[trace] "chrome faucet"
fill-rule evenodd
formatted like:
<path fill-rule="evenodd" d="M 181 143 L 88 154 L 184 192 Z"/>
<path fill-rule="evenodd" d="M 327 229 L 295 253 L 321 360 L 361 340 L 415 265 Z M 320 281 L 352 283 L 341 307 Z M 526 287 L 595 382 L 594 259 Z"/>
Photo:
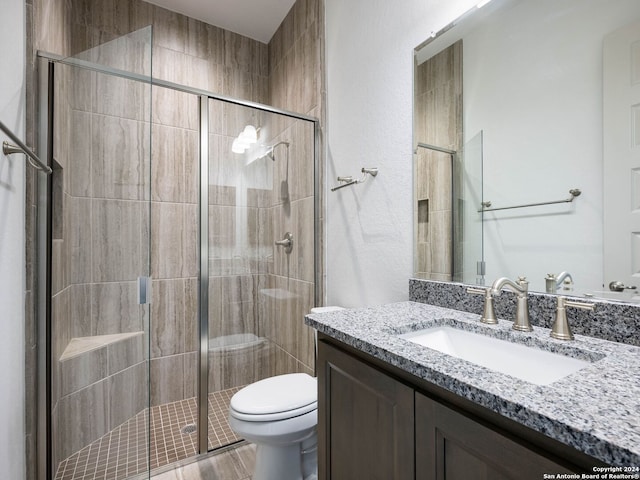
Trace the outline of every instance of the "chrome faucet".
<path fill-rule="evenodd" d="M 490 288 L 486 288 L 468 287 L 466 291 L 471 294 L 480 295 L 484 295 L 484 300 L 483 313 L 481 317 L 481 322 L 487 324 L 498 324 L 495 313 L 492 292 Z"/>
<path fill-rule="evenodd" d="M 550 273 L 545 277 L 546 293 L 555 293 L 559 289 L 563 282 L 567 285 L 566 289 L 570 289 L 568 286 L 573 284 L 573 279 L 570 273 L 564 271 L 557 275 Z"/>
<path fill-rule="evenodd" d="M 503 277 L 496 280 L 491 287 L 491 293 L 494 297 L 500 295 L 503 288 L 507 287 L 515 293 L 517 294 L 517 300 L 516 317 L 512 329 L 519 331 L 533 331 L 529 320 L 528 297 L 528 282 L 525 277 L 519 277 L 516 283 L 505 277 Z"/>

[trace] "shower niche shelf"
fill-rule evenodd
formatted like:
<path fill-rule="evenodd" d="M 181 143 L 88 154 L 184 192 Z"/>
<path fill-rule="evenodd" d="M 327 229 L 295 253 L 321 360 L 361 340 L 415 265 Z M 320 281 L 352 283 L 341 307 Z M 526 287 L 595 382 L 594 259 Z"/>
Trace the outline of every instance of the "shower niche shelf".
<path fill-rule="evenodd" d="M 104 348 L 117 342 L 120 342 L 137 336 L 141 336 L 145 333 L 139 330 L 138 332 L 104 335 L 81 337 L 72 338 L 59 359 L 62 362 L 94 350 Z"/>
<path fill-rule="evenodd" d="M 73 338 L 61 356 L 58 363 L 60 395 L 66 395 L 70 398 L 87 393 L 88 389 L 95 389 L 96 385 L 108 379 L 112 381 L 122 381 L 126 375 L 125 371 L 138 364 L 144 365 L 144 336 L 142 331 L 126 333 Z"/>

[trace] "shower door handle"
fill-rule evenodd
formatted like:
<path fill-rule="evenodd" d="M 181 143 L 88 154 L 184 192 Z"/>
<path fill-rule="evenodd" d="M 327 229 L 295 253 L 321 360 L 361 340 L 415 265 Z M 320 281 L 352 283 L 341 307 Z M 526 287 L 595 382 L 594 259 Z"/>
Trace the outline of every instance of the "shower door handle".
<path fill-rule="evenodd" d="M 291 253 L 293 246 L 293 234 L 290 232 L 286 232 L 283 240 L 275 241 L 275 245 L 285 247 L 285 253 Z"/>
<path fill-rule="evenodd" d="M 138 304 L 143 305 L 151 303 L 151 284 L 152 286 L 151 278 L 146 276 L 138 277 Z"/>

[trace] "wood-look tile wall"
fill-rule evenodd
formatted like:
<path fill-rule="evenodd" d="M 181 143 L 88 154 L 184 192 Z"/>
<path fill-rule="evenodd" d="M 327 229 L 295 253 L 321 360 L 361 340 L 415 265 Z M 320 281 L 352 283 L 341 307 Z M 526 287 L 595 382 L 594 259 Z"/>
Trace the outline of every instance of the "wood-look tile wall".
<path fill-rule="evenodd" d="M 452 170 L 451 158 L 449 154 L 419 148 L 416 157 L 415 180 L 416 238 L 416 252 L 415 273 L 418 277 L 435 280 L 450 281 L 452 277 L 452 256 L 459 255 L 458 239 L 452 238 L 453 209 L 451 184 Z M 417 67 L 415 91 L 415 137 L 417 141 L 460 152 L 462 147 L 462 42 L 458 42 Z"/>
<path fill-rule="evenodd" d="M 57 133 L 55 155 L 61 166 L 63 212 L 60 233 L 53 243 L 55 352 L 59 357 L 70 338 L 142 330 L 146 312 L 136 304 L 136 276 L 142 271 L 138 263 L 148 255 L 143 239 L 150 237 L 151 273 L 154 279 L 151 331 L 151 400 L 154 405 L 196 395 L 197 303 L 197 98 L 155 86 L 151 96 L 146 88 L 89 72 L 60 73 L 61 93 L 74 92 L 68 104 L 56 104 L 57 124 L 65 126 Z M 239 354 L 211 360 L 210 388 L 226 388 L 274 374 L 314 370 L 313 335 L 301 320 L 314 304 L 313 251 L 313 129 L 311 124 L 273 115 L 259 120 L 234 107 L 225 106 L 211 110 L 211 149 L 228 152 L 232 138 L 250 121 L 269 123 L 270 142 L 289 141 L 290 148 L 276 150 L 277 161 L 271 164 L 273 183 L 263 188 L 247 188 L 247 206 L 238 214 L 235 188 L 223 183 L 210 187 L 211 238 L 223 247 L 235 242 L 236 222 L 245 222 L 249 245 L 261 254 L 251 259 L 211 257 L 211 297 L 225 299 L 211 306 L 212 336 L 248 332 L 266 340 Z M 27 84 L 35 86 L 35 50 L 40 50 L 71 56 L 153 23 L 153 76 L 159 78 L 318 117 L 324 125 L 323 56 L 323 0 L 298 0 L 268 45 L 137 0 L 95 2 L 90 0 L 27 0 L 29 66 Z M 135 361 L 127 369 L 105 369 L 98 352 L 84 363 L 97 369 L 74 375 L 58 369 L 54 430 L 59 432 L 54 453 L 58 460 L 100 435 L 146 402 L 139 393 L 116 407 L 108 389 L 119 385 L 118 391 L 142 392 L 140 385 L 148 379 Z M 36 187 L 33 173 L 27 180 L 27 400 L 27 412 L 35 412 L 36 360 L 34 282 Z M 118 64 L 127 58 L 117 41 L 100 49 L 98 61 L 122 68 L 140 68 L 142 64 Z M 34 88 L 27 88 L 27 143 L 33 143 L 37 129 Z M 296 247 L 289 257 L 273 246 L 286 230 L 294 232 Z M 35 415 L 27 415 L 27 455 L 35 459 Z M 96 409 L 91 425 L 77 425 L 69 415 Z M 109 247 L 102 239 L 114 232 L 120 233 Z M 147 183 L 149 150 L 151 154 L 151 189 Z M 121 353 L 137 359 L 135 346 Z M 150 189 L 151 213 L 144 206 Z M 151 126 L 145 121 L 149 108 L 152 113 Z M 27 478 L 36 478 L 31 466 Z M 225 175 L 227 165 L 217 166 Z"/>
<path fill-rule="evenodd" d="M 314 220 L 313 128 L 311 124 L 300 122 L 283 122 L 278 139 L 291 141 L 289 164 L 277 161 L 274 176 L 274 197 L 271 209 L 274 236 L 281 239 L 288 230 L 293 233 L 295 242 L 293 252 L 287 255 L 282 248 L 274 250 L 274 261 L 269 274 L 269 288 L 290 293 L 287 299 L 270 297 L 267 307 L 270 311 L 265 329 L 266 335 L 276 346 L 275 374 L 297 371 L 313 374 L 315 370 L 313 331 L 303 323 L 303 318 L 315 304 L 314 293 Z M 303 113 L 318 118 L 322 127 L 324 123 L 323 45 L 324 5 L 323 0 L 298 0 L 294 5 L 269 44 L 270 104 L 279 108 Z M 318 173 L 324 171 L 322 161 Z M 324 236 L 319 231 L 318 239 Z M 285 187 L 287 195 L 282 194 Z"/>
<path fill-rule="evenodd" d="M 38 309 L 36 280 L 38 272 L 36 241 L 38 212 L 37 207 L 38 194 L 37 181 L 38 172 L 34 169 L 26 168 L 26 207 L 25 211 L 26 237 L 25 253 L 26 259 L 25 328 L 25 370 L 26 374 L 25 391 L 25 426 L 26 478 L 30 480 L 37 478 L 37 444 L 38 400 L 37 396 L 38 376 L 37 366 L 38 356 L 38 336 L 37 313 Z M 25 0 L 26 34 L 26 115 L 25 144 L 35 146 L 37 135 L 37 98 L 36 51 L 40 49 L 67 55 L 69 50 L 71 32 L 67 27 L 70 16 L 70 5 L 66 2 L 58 2 L 51 0 Z M 56 272 L 53 282 L 60 282 L 64 271 L 54 265 Z M 53 248 L 61 248 L 54 242 Z"/>
<path fill-rule="evenodd" d="M 72 67 L 57 65 L 56 70 L 54 121 L 54 183 L 60 183 L 60 194 L 54 197 L 53 275 L 52 321 L 53 391 L 52 400 L 54 465 L 144 409 L 147 404 L 147 390 L 139 387 L 148 381 L 142 336 L 149 309 L 137 304 L 137 277 L 148 271 L 145 260 L 149 255 L 149 189 L 150 123 L 144 119 L 144 110 L 150 110 L 141 88 L 150 93 L 150 87 L 121 79 L 116 82 L 101 82 L 101 74 L 94 73 L 78 75 Z M 140 331 L 138 342 L 118 341 L 109 347 L 99 348 L 93 345 L 100 336 Z M 92 346 L 87 351 L 69 359 L 62 358 L 72 338 L 80 338 Z M 121 97 L 140 100 L 125 105 Z"/>

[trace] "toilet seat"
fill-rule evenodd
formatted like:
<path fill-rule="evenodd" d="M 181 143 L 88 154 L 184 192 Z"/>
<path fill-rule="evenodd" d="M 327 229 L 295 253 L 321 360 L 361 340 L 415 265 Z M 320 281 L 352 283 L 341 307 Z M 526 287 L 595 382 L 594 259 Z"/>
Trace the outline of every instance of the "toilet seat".
<path fill-rule="evenodd" d="M 247 386 L 236 393 L 232 398 L 230 404 L 230 415 L 238 419 L 253 422 L 264 422 L 287 419 L 303 415 L 313 411 L 317 409 L 317 382 L 315 378 L 303 373 L 298 373 L 270 377 Z"/>
<path fill-rule="evenodd" d="M 317 410 L 317 402 L 313 402 L 312 404 L 297 409 L 269 414 L 248 414 L 235 411 L 233 408 L 230 408 L 230 415 L 236 419 L 251 422 L 268 422 L 289 419 L 304 415 Z"/>

